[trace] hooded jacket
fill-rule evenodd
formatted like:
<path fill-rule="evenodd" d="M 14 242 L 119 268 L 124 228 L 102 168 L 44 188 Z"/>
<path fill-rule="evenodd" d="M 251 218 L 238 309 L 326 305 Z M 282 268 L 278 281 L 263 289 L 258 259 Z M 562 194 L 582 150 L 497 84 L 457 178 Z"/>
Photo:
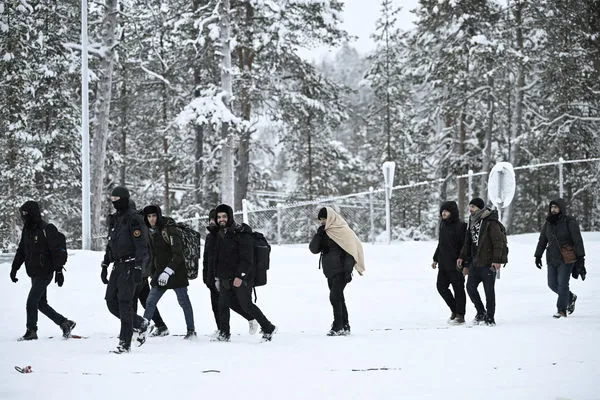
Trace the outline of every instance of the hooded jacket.
<path fill-rule="evenodd" d="M 159 206 L 153 205 L 144 208 L 143 213 L 145 217 L 144 220 L 148 228 L 150 240 L 150 246 L 152 254 L 152 261 L 149 273 L 151 280 L 150 284 L 154 287 L 158 286 L 158 278 L 163 271 L 167 267 L 171 268 L 174 272 L 169 279 L 163 288 L 170 289 L 186 287 L 189 285 L 183 252 L 183 244 L 179 230 L 177 228 L 173 219 L 162 215 L 162 211 Z M 157 222 L 155 227 L 151 228 L 146 215 L 157 213 Z"/>
<path fill-rule="evenodd" d="M 582 259 L 585 255 L 584 245 L 579 226 L 575 218 L 568 215 L 566 203 L 563 199 L 559 198 L 553 200 L 549 203 L 547 216 L 540 233 L 535 253 L 535 258 L 541 258 L 545 250 L 547 263 L 552 265 L 556 265 L 563 261 L 560 249 L 562 245 L 569 245 L 573 246 L 577 259 Z M 550 212 L 551 205 L 557 205 L 560 209 L 559 215 L 555 216 Z"/>
<path fill-rule="evenodd" d="M 439 237 L 438 244 L 433 257 L 433 260 L 438 263 L 440 269 L 452 271 L 456 271 L 456 261 L 464 244 L 467 224 L 459 219 L 458 207 L 456 201 L 449 201 L 442 203 L 440 209 L 440 217 L 443 210 L 450 211 L 450 217 L 446 220 L 441 219 L 439 227 Z"/>
<path fill-rule="evenodd" d="M 214 265 L 215 276 L 221 279 L 230 280 L 237 278 L 242 279 L 250 285 L 252 284 L 254 269 L 254 243 L 251 227 L 244 223 L 238 224 L 235 222 L 232 209 L 229 205 L 221 204 L 216 209 L 216 213 L 227 213 L 228 219 L 225 228 L 220 227 L 216 235 L 214 257 L 212 261 Z"/>
<path fill-rule="evenodd" d="M 56 270 L 61 270 L 63 265 L 55 265 L 53 262 L 53 255 L 61 251 L 60 246 L 60 241 L 57 228 L 53 224 L 49 224 L 42 220 L 39 205 L 33 201 L 28 201 L 19 208 L 24 222 L 24 225 L 16 254 L 12 264 L 12 271 L 18 271 L 24 262 L 25 264 L 27 275 L 31 277 L 46 277 L 51 274 Z"/>
<path fill-rule="evenodd" d="M 469 218 L 468 228 L 465 237 L 465 241 L 460 253 L 460 257 L 476 267 L 488 267 L 493 263 L 503 264 L 507 262 L 506 257 L 502 254 L 504 246 L 504 235 L 500 227 L 497 210 L 493 210 L 486 208 L 481 211 L 478 219 L 473 216 Z"/>

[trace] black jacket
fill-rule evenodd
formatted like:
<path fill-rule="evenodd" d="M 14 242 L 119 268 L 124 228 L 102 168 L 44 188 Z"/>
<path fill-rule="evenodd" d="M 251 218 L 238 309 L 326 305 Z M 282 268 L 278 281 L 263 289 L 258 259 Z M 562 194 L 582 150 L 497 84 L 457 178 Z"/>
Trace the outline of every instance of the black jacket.
<path fill-rule="evenodd" d="M 60 251 L 58 232 L 57 228 L 52 224 L 48 224 L 42 220 L 39 223 L 33 226 L 23 228 L 21 237 L 15 257 L 12 264 L 12 270 L 17 271 L 25 262 L 26 271 L 29 277 L 45 277 L 56 270 L 60 270 L 63 266 L 54 265 L 51 255 Z"/>
<path fill-rule="evenodd" d="M 548 209 L 548 215 L 541 231 L 535 253 L 535 258 L 541 258 L 545 250 L 547 250 L 546 255 L 547 263 L 555 265 L 563 261 L 560 250 L 560 246 L 567 244 L 572 245 L 575 251 L 576 257 L 579 259 L 584 257 L 585 253 L 583 241 L 578 223 L 574 217 L 568 215 L 566 203 L 563 199 L 555 199 L 550 202 Z M 550 212 L 550 207 L 555 204 L 560 208 L 560 212 L 557 217 L 552 216 Z"/>
<path fill-rule="evenodd" d="M 216 236 L 219 229 L 217 226 L 207 226 L 207 234 L 205 240 L 203 256 L 203 282 L 209 287 L 214 287 L 215 283 L 215 269 L 214 262 L 216 243 Z"/>
<path fill-rule="evenodd" d="M 351 274 L 355 263 L 354 258 L 340 247 L 340 246 L 327 235 L 323 227 L 320 227 L 317 232 L 313 237 L 309 245 L 310 251 L 314 254 L 322 253 L 320 263 L 321 263 L 324 275 L 328 278 L 334 277 L 339 274 Z"/>
<path fill-rule="evenodd" d="M 110 216 L 111 225 L 109 229 L 108 242 L 106 251 L 111 262 L 118 262 L 126 259 L 135 258 L 135 265 L 140 266 L 144 269 L 148 267 L 150 258 L 150 250 L 148 246 L 148 236 L 147 227 L 143 220 L 143 217 L 134 209 L 131 206 Z M 143 271 L 145 276 L 148 271 Z M 107 257 L 105 253 L 105 261 Z"/>
<path fill-rule="evenodd" d="M 156 229 L 149 229 L 150 241 L 152 253 L 152 264 L 150 269 L 151 283 L 152 286 L 158 286 L 158 278 L 167 266 L 174 271 L 164 288 L 170 289 L 186 287 L 189 285 L 183 252 L 183 245 L 180 232 L 175 226 L 175 222 L 172 218 L 162 217 L 159 208 L 159 213 Z"/>
<path fill-rule="evenodd" d="M 460 257 L 475 267 L 488 267 L 493 263 L 506 264 L 507 260 L 506 256 L 503 252 L 504 246 L 504 235 L 500 227 L 497 210 L 492 210 L 487 208 L 482 211 L 480 225 L 473 222 L 473 217 L 470 218 L 465 237 L 465 242 L 461 250 Z M 480 228 L 476 229 L 477 225 Z"/>
<path fill-rule="evenodd" d="M 214 254 L 214 269 L 216 276 L 221 279 L 227 279 L 240 278 L 251 284 L 253 276 L 254 254 L 254 241 L 252 235 L 252 229 L 246 224 L 239 225 L 235 223 L 233 216 L 233 211 L 230 206 L 221 205 L 217 208 L 217 212 L 221 212 L 220 209 L 224 209 L 228 216 L 228 221 L 226 229 L 220 228 L 216 235 L 216 240 Z"/>
<path fill-rule="evenodd" d="M 433 260 L 438 263 L 440 269 L 449 270 L 456 270 L 456 261 L 459 257 L 461 249 L 464 244 L 467 226 L 465 222 L 460 221 L 457 203 L 453 201 L 443 202 L 440 208 L 440 215 L 442 210 L 447 210 L 451 213 L 449 219 L 445 220 L 441 220 L 439 228 L 439 237 L 438 244 L 433 257 Z"/>

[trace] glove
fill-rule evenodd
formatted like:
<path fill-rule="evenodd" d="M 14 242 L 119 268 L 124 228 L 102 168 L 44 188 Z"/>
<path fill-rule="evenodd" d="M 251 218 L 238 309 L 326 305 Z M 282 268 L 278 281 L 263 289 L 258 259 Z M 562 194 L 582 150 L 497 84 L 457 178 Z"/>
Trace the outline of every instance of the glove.
<path fill-rule="evenodd" d="M 102 267 L 101 272 L 101 279 L 103 283 L 103 284 L 107 285 L 109 283 L 107 278 L 108 272 L 108 265 L 104 264 L 102 264 L 101 267 Z"/>
<path fill-rule="evenodd" d="M 12 269 L 10 273 L 10 277 L 13 283 L 14 281 L 14 283 L 18 282 L 18 278 L 16 278 L 17 270 Z"/>
<path fill-rule="evenodd" d="M 344 277 L 345 279 L 345 283 L 348 283 L 352 281 L 352 272 L 347 272 Z"/>
<path fill-rule="evenodd" d="M 165 286 L 167 283 L 171 275 L 175 273 L 174 272 L 171 268 L 167 267 L 163 271 L 158 278 L 158 282 L 159 286 Z"/>
<path fill-rule="evenodd" d="M 63 271 L 57 271 L 55 274 L 55 281 L 59 287 L 62 287 L 64 283 L 64 276 L 62 272 Z"/>
<path fill-rule="evenodd" d="M 542 262 L 541 257 L 536 257 L 535 260 L 535 264 L 538 269 L 541 269 L 543 265 L 542 266 Z"/>
<path fill-rule="evenodd" d="M 142 270 L 141 266 L 136 266 L 132 268 L 132 273 L 134 282 L 137 284 L 141 283 L 142 281 Z"/>
<path fill-rule="evenodd" d="M 580 276 L 583 282 L 585 278 L 587 272 L 585 266 L 585 261 L 583 257 L 578 259 L 577 260 L 574 265 L 572 273 L 572 278 L 576 279 Z"/>

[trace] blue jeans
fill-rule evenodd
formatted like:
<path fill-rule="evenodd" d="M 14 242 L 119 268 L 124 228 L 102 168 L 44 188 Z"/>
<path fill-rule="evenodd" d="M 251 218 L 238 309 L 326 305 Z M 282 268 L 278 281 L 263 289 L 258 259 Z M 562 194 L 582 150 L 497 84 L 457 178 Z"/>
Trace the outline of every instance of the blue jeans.
<path fill-rule="evenodd" d="M 194 322 L 193 309 L 188 294 L 187 286 L 182 288 L 174 288 L 179 304 L 183 310 L 187 328 L 188 331 L 195 331 Z M 144 314 L 144 318 L 150 320 L 154 315 L 157 304 L 161 297 L 163 296 L 167 289 L 162 287 L 152 287 L 148 296 Z"/>
<path fill-rule="evenodd" d="M 566 312 L 568 304 L 571 300 L 573 295 L 569 290 L 569 282 L 572 271 L 573 264 L 566 264 L 560 260 L 557 264 L 552 264 L 548 263 L 548 285 L 551 290 L 558 294 L 557 306 L 557 310 L 560 311 Z"/>

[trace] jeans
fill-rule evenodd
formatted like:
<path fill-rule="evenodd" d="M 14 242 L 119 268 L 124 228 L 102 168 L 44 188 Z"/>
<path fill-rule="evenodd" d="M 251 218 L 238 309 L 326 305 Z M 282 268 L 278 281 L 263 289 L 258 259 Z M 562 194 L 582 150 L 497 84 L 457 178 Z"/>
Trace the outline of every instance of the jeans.
<path fill-rule="evenodd" d="M 142 282 L 137 285 L 132 305 L 133 307 L 134 313 L 137 313 L 137 301 L 139 298 L 139 301 L 146 310 L 147 301 L 150 291 L 150 287 L 147 278 L 142 278 Z M 156 327 L 165 327 L 166 325 L 161 316 L 159 312 L 158 308 L 156 308 L 154 314 L 151 319 L 155 324 Z"/>
<path fill-rule="evenodd" d="M 195 331 L 193 309 L 188 294 L 188 290 L 186 286 L 181 288 L 174 288 L 179 304 L 183 310 L 187 328 L 188 331 Z M 144 314 L 144 318 L 149 319 L 155 314 L 157 304 L 166 291 L 167 289 L 163 287 L 152 287 L 148 297 Z"/>
<path fill-rule="evenodd" d="M 480 267 L 473 266 L 469 269 L 469 273 L 466 286 L 468 294 L 476 309 L 478 314 L 481 315 L 487 314 L 488 318 L 494 318 L 496 305 L 495 302 L 495 288 L 496 272 L 491 270 L 490 266 Z M 486 306 L 485 309 L 478 291 L 478 285 L 483 282 L 484 290 L 486 298 Z"/>
<path fill-rule="evenodd" d="M 560 311 L 566 312 L 567 307 L 573 296 L 573 295 L 569 290 L 569 282 L 572 272 L 573 264 L 566 264 L 560 260 L 557 264 L 548 264 L 548 285 L 550 289 L 558 295 L 557 304 L 557 310 Z"/>
<path fill-rule="evenodd" d="M 466 301 L 465 286 L 465 280 L 463 274 L 456 269 L 450 270 L 445 270 L 439 267 L 436 285 L 439 293 L 446 303 L 452 312 L 461 315 L 465 316 Z M 449 284 L 453 286 L 454 296 L 449 288 Z"/>
<path fill-rule="evenodd" d="M 346 285 L 345 274 L 341 273 L 327 279 L 329 290 L 330 288 L 330 300 L 333 310 L 334 321 L 332 325 L 332 329 L 337 331 L 342 330 L 344 326 L 349 325 L 347 308 L 345 303 L 344 290 Z"/>
<path fill-rule="evenodd" d="M 50 273 L 47 277 L 32 277 L 31 279 L 32 285 L 27 300 L 26 304 L 27 320 L 26 325 L 27 329 L 37 330 L 38 310 L 41 312 L 58 325 L 62 324 L 64 322 L 68 320 L 65 317 L 55 311 L 47 302 L 47 286 L 51 283 L 54 274 Z"/>

